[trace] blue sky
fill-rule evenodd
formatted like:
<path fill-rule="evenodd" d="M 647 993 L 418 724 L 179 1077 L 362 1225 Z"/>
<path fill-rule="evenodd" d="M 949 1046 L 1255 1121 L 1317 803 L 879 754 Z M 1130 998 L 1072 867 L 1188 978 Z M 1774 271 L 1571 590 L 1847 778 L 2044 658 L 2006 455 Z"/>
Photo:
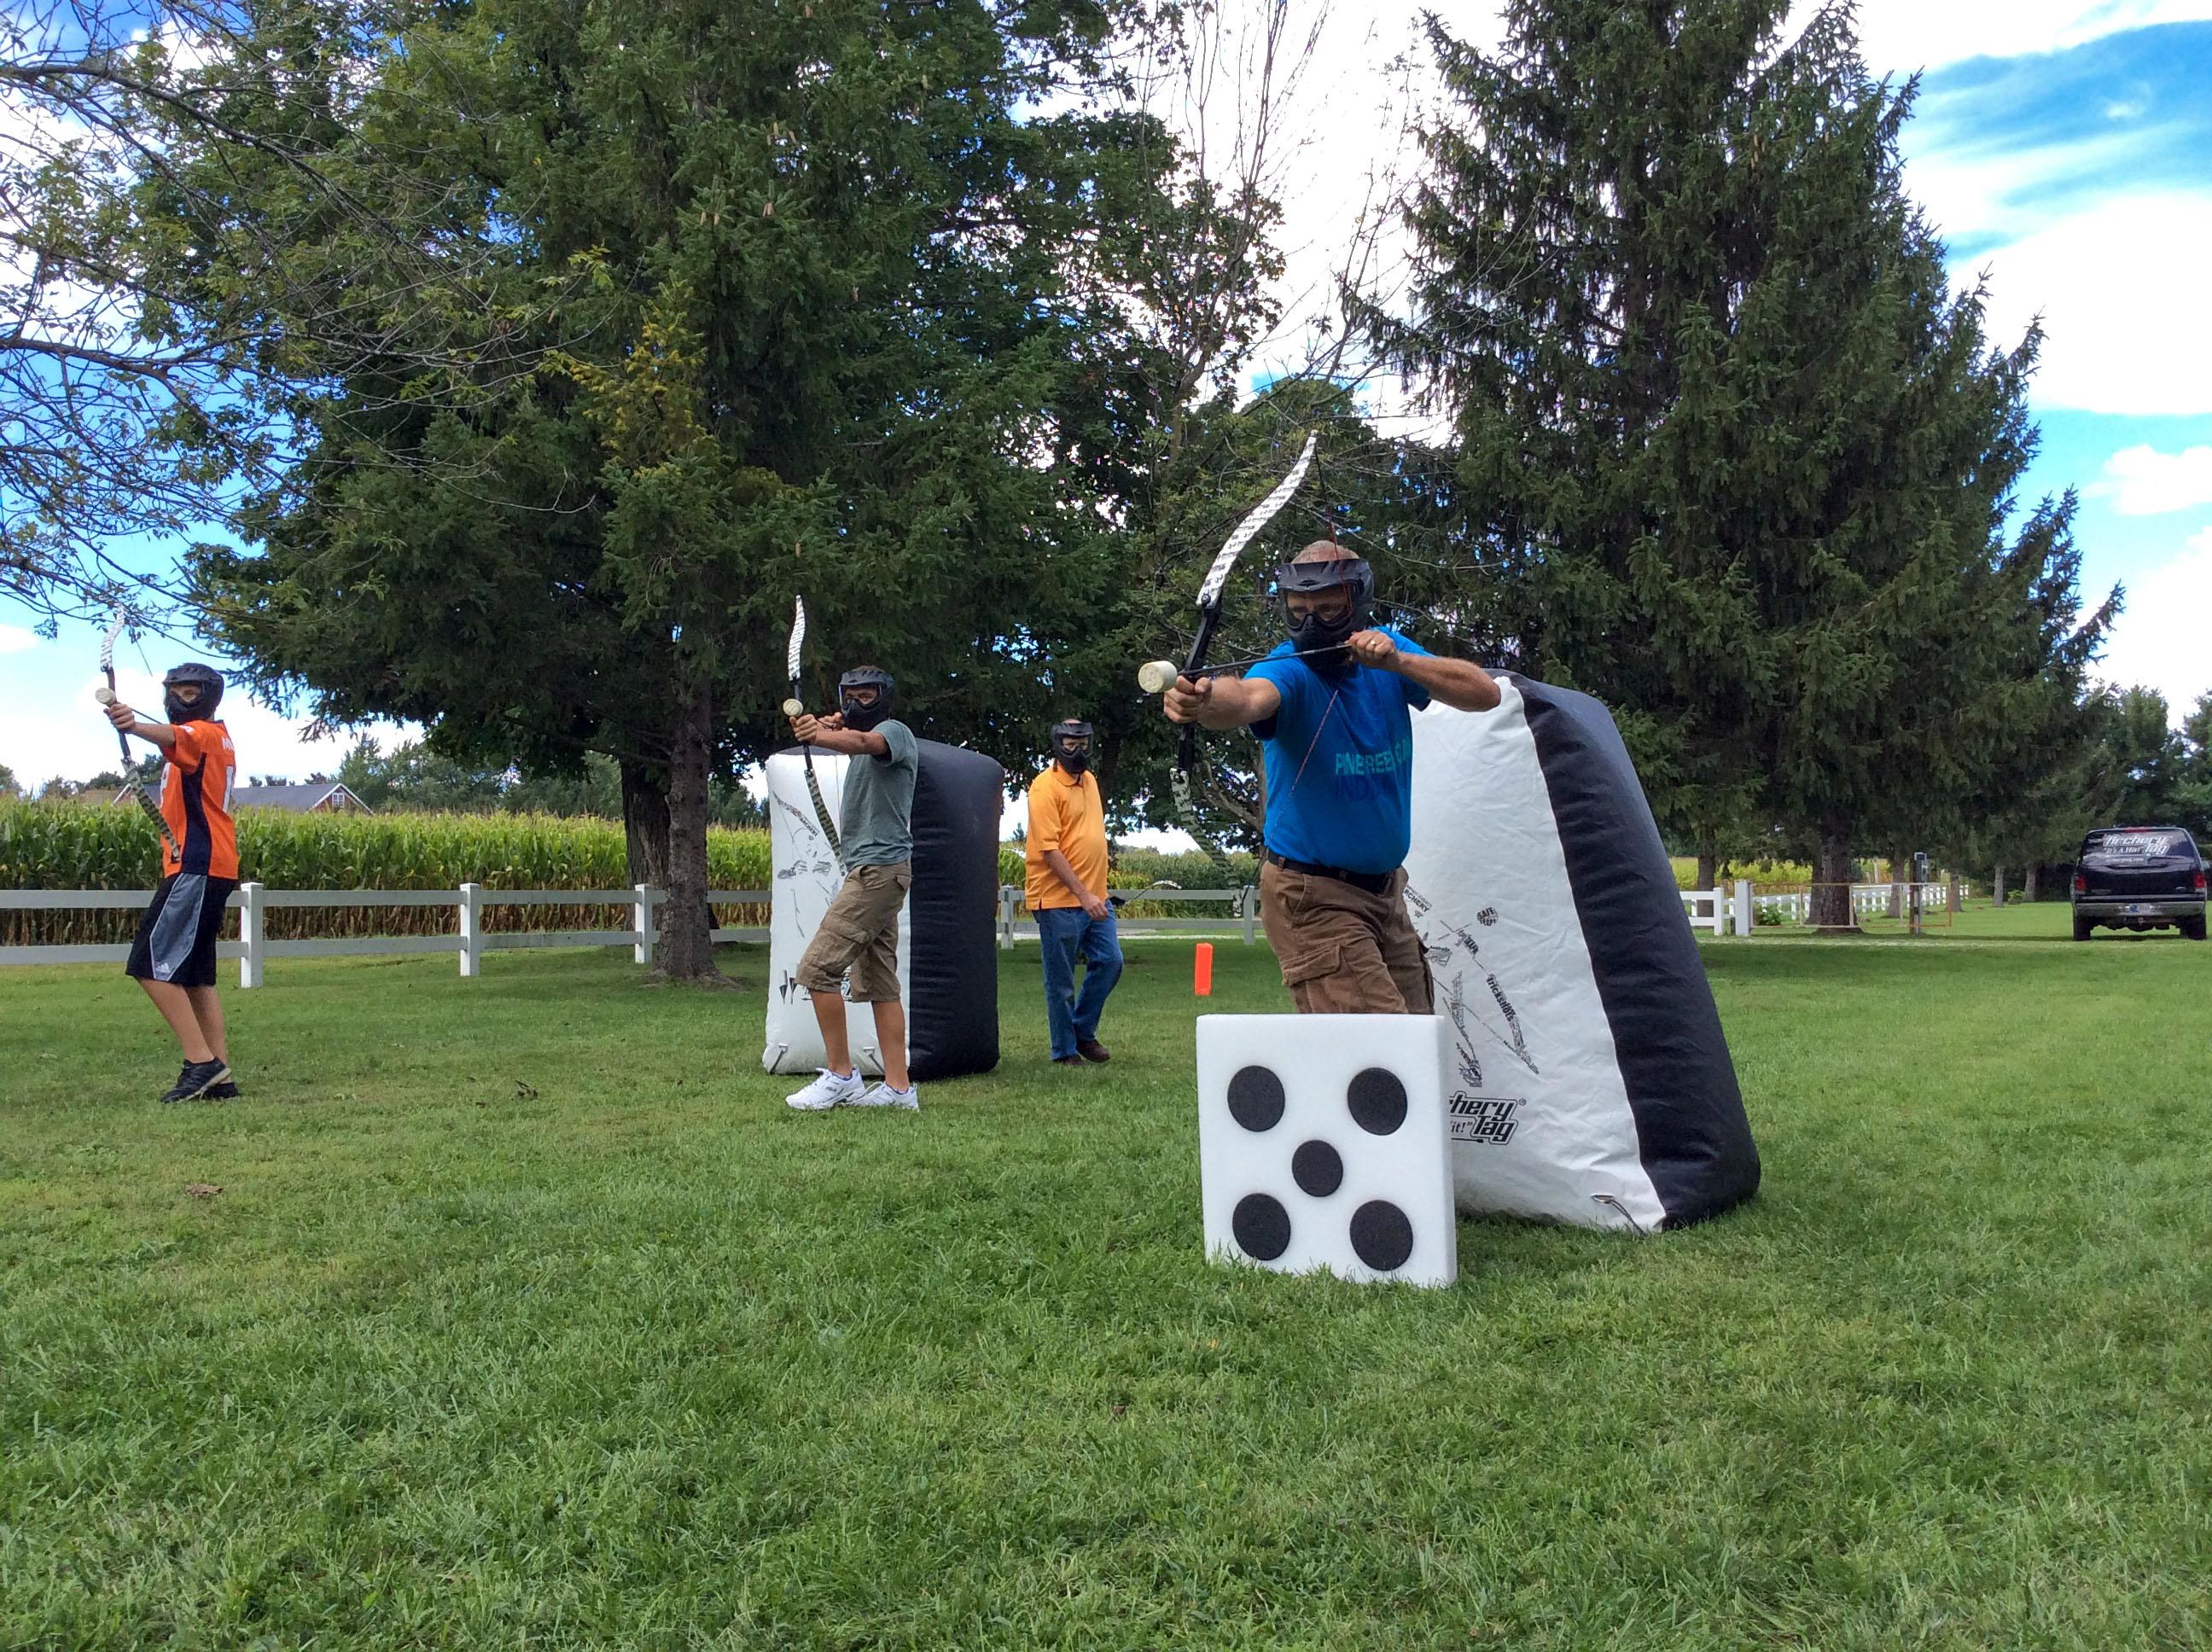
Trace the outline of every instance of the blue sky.
<path fill-rule="evenodd" d="M 1918 114 L 1906 131 L 1908 185 L 1946 236 L 1960 283 L 1987 275 L 1992 337 L 2009 342 L 2040 313 L 2049 334 L 2032 400 L 2043 439 L 2026 498 L 2076 487 L 2086 589 L 2094 594 L 2124 582 L 2129 598 L 2103 669 L 2111 680 L 2159 687 L 2179 713 L 2212 686 L 2212 0 L 1862 0 L 1859 13 L 1869 58 L 1881 72 L 1923 74 Z M 1379 0 L 1329 21 L 1310 87 L 1311 139 L 1286 148 L 1290 268 L 1283 291 L 1292 325 L 1333 251 L 1368 173 L 1403 155 L 1395 79 L 1383 66 L 1410 39 L 1414 0 Z M 31 785 L 58 774 L 82 778 L 112 763 L 115 749 L 93 705 L 97 632 L 73 626 L 52 643 L 33 635 L 29 616 L 0 606 L 1 763 Z M 226 708 L 248 773 L 299 775 L 337 761 L 334 747 L 301 744 L 293 726 L 269 709 L 231 701 Z M 152 704 L 155 671 L 184 650 L 159 640 L 118 653 L 125 697 Z M 1495 38 L 1496 7 L 1485 0 L 1439 4 L 1451 27 L 1472 38 Z"/>
<path fill-rule="evenodd" d="M 1958 281 L 1984 272 L 1990 282 L 1992 331 L 2009 340 L 2040 310 L 2049 336 L 2032 398 L 2043 436 L 2030 494 L 2081 489 L 2077 531 L 2088 587 L 2124 584 L 2129 601 L 2104 665 L 2108 678 L 2159 686 L 2179 713 L 2212 683 L 2212 348 L 2208 348 L 2204 297 L 2212 265 L 2212 20 L 2123 31 L 2063 50 L 1968 59 L 1924 72 L 1917 118 L 1907 130 L 1908 180 L 1948 240 Z"/>

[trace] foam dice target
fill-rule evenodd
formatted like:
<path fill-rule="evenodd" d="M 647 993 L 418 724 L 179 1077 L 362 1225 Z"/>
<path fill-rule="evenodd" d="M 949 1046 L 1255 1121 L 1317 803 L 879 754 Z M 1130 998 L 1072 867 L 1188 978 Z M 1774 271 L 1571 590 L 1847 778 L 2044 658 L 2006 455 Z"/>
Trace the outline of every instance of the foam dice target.
<path fill-rule="evenodd" d="M 1456 1278 L 1456 1242 L 1446 1111 L 1450 1043 L 1437 1017 L 1374 1015 L 1213 1016 L 1197 1018 L 1203 1226 L 1208 1252 L 1290 1273 L 1328 1270 L 1346 1279 L 1448 1285 Z"/>

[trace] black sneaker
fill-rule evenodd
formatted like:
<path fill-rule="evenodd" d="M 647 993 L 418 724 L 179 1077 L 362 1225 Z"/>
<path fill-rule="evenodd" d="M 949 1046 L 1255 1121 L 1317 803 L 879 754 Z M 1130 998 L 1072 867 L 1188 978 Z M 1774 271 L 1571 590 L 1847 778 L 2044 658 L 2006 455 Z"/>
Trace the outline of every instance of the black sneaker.
<path fill-rule="evenodd" d="M 206 1095 L 216 1085 L 228 1082 L 231 1077 L 228 1066 L 221 1059 L 212 1059 L 207 1061 L 185 1064 L 181 1071 L 178 1083 L 160 1099 L 165 1103 L 196 1100 Z"/>
<path fill-rule="evenodd" d="M 202 1099 L 213 1101 L 236 1099 L 240 1095 L 240 1089 L 234 1078 L 227 1078 L 210 1086 L 203 1094 Z"/>

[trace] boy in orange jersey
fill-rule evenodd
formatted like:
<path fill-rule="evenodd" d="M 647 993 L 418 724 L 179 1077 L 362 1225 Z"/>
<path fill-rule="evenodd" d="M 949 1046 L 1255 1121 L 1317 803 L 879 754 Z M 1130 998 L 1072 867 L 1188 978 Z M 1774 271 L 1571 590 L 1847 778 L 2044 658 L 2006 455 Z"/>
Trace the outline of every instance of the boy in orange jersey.
<path fill-rule="evenodd" d="M 1051 729 L 1052 763 L 1028 788 L 1029 816 L 1025 842 L 1026 901 L 1039 926 L 1052 1060 L 1063 1066 L 1103 1063 L 1111 1057 L 1097 1036 L 1102 1010 L 1124 969 L 1113 909 L 1107 895 L 1109 848 L 1099 787 L 1089 770 L 1092 738 L 1091 725 L 1070 719 Z M 1085 968 L 1079 997 L 1074 985 L 1074 965 L 1079 955 Z"/>
<path fill-rule="evenodd" d="M 223 1017 L 216 990 L 216 941 L 229 897 L 238 886 L 239 863 L 230 811 L 236 756 L 227 728 L 214 718 L 224 688 L 221 675 L 203 664 L 189 663 L 174 667 L 163 680 L 165 723 L 146 721 L 119 701 L 106 707 L 108 718 L 119 731 L 149 740 L 162 751 L 164 766 L 160 808 L 171 840 L 163 846 L 163 878 L 138 929 L 127 966 L 179 1041 L 185 1064 L 176 1084 L 161 1098 L 165 1102 L 236 1097 L 239 1091 L 228 1065 Z"/>

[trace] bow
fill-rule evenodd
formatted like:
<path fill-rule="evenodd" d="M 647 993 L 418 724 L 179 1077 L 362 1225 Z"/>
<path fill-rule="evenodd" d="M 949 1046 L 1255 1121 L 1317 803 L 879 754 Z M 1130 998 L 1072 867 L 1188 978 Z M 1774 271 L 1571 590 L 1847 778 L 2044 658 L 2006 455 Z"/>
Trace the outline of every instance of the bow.
<path fill-rule="evenodd" d="M 787 717 L 796 717 L 805 710 L 799 693 L 801 673 L 801 653 L 805 633 L 805 617 L 802 597 L 794 597 L 794 618 L 787 643 L 787 666 L 792 693 L 782 708 Z M 842 853 L 839 837 L 823 799 L 811 757 L 811 744 L 802 745 L 807 786 L 816 817 L 834 854 Z"/>
<path fill-rule="evenodd" d="M 1290 471 L 1230 535 L 1202 582 L 1198 599 L 1200 616 L 1198 629 L 1182 675 L 1191 677 L 1200 675 L 1222 611 L 1222 593 L 1237 556 L 1294 496 L 1310 467 L 1318 432 L 1309 434 L 1298 457 Z M 1188 723 L 1181 730 L 1176 763 L 1171 775 L 1171 793 L 1185 830 L 1193 837 L 1216 874 L 1225 880 L 1233 876 L 1224 850 L 1206 829 L 1196 808 L 1197 724 Z"/>
<path fill-rule="evenodd" d="M 118 727 L 116 732 L 122 756 L 125 784 L 140 806 L 155 825 L 169 857 L 181 861 L 181 850 L 159 806 L 148 790 L 128 744 L 128 736 Z M 96 699 L 105 707 L 117 702 L 116 676 L 112 663 L 114 646 L 126 623 L 124 610 L 118 608 L 100 648 L 100 665 L 106 678 L 106 688 L 96 691 Z"/>

